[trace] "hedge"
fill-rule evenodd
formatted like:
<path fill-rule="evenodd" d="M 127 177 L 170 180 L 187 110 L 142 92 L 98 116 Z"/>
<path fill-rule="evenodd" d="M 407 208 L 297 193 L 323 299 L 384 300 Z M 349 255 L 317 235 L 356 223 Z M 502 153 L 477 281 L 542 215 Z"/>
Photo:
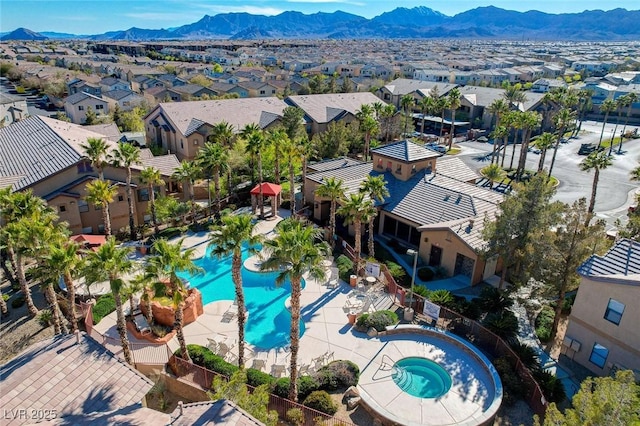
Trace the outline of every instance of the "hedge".
<path fill-rule="evenodd" d="M 236 365 L 227 362 L 221 357 L 215 354 L 209 349 L 200 345 L 190 344 L 186 346 L 193 363 L 220 374 L 230 377 L 239 369 Z M 177 349 L 174 354 L 177 356 L 181 357 L 181 350 Z"/>
<path fill-rule="evenodd" d="M 325 391 L 319 390 L 321 391 L 314 391 L 304 400 L 303 405 L 324 413 L 330 415 L 334 415 L 337 411 L 338 407 L 336 405 L 333 401 L 330 395 Z"/>
<path fill-rule="evenodd" d="M 359 378 L 359 367 L 354 363 L 348 360 L 336 360 L 321 368 L 316 375 L 320 390 L 330 390 L 330 391 L 357 385 Z"/>
<path fill-rule="evenodd" d="M 112 294 L 109 293 L 104 295 L 100 296 L 97 302 L 93 308 L 93 321 L 94 325 L 99 323 L 104 317 L 116 310 L 115 300 Z"/>
<path fill-rule="evenodd" d="M 383 331 L 387 328 L 386 327 L 398 323 L 398 316 L 394 311 L 386 310 L 377 311 L 370 314 L 366 313 L 358 317 L 356 324 L 358 327 L 362 327 L 367 329 L 371 327 L 375 328 L 378 332 Z"/>

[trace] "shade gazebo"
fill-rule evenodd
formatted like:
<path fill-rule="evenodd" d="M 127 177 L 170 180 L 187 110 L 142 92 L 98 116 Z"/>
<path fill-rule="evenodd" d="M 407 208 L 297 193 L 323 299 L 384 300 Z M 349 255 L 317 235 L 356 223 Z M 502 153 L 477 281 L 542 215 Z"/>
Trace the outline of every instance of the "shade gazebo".
<path fill-rule="evenodd" d="M 260 204 L 258 203 L 264 203 L 264 197 L 268 197 L 270 201 L 271 212 L 272 216 L 276 216 L 280 202 L 282 187 L 278 184 L 266 182 L 257 185 L 250 191 L 252 206 L 252 211 L 255 215 L 256 209 Z M 259 199 L 262 192 L 262 200 Z"/>

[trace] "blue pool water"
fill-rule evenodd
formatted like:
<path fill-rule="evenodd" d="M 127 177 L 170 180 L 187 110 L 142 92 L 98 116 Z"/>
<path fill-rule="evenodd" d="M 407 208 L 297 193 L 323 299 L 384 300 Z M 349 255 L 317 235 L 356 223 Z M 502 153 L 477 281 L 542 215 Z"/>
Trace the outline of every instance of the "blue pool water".
<path fill-rule="evenodd" d="M 405 392 L 411 395 L 421 398 L 437 398 L 449 391 L 452 383 L 451 377 L 447 371 L 438 364 L 426 358 L 414 357 L 409 357 L 400 360 L 395 363 L 392 377 L 395 383 Z"/>
<path fill-rule="evenodd" d="M 291 315 L 284 305 L 285 300 L 290 294 L 291 289 L 289 279 L 279 287 L 274 284 L 278 272 L 251 272 L 242 267 L 242 276 L 246 307 L 249 314 L 245 327 L 245 341 L 261 349 L 268 349 L 282 347 L 288 344 L 290 332 Z M 198 288 L 202 294 L 204 304 L 224 300 L 235 300 L 235 289 L 232 279 L 231 264 L 232 260 L 230 256 L 221 259 L 209 256 L 212 249 L 208 248 L 205 256 L 193 262 L 203 269 L 204 273 L 193 275 L 186 273 L 178 274 L 183 278 L 188 279 L 192 288 Z M 247 246 L 243 250 L 243 261 L 250 256 Z M 300 335 L 304 334 L 305 328 L 304 321 L 300 320 Z M 302 286 L 306 284 L 303 279 Z"/>

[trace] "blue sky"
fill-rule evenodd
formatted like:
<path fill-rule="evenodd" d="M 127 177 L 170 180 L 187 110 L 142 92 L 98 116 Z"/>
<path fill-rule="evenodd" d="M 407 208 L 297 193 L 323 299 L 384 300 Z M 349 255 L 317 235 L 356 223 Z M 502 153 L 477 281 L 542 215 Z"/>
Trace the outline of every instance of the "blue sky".
<path fill-rule="evenodd" d="M 584 10 L 624 8 L 638 10 L 640 6 L 636 0 L 522 0 L 451 0 L 447 1 L 413 0 L 392 1 L 386 0 L 205 0 L 133 0 L 129 1 L 111 0 L 0 0 L 0 31 L 5 32 L 20 27 L 25 27 L 35 31 L 52 31 L 79 34 L 94 34 L 137 27 L 154 29 L 175 27 L 196 21 L 206 14 L 212 15 L 230 12 L 247 12 L 255 14 L 274 15 L 291 9 L 308 14 L 321 11 L 328 12 L 339 10 L 370 18 L 399 6 L 407 7 L 426 6 L 450 16 L 480 6 L 492 5 L 506 9 L 524 11 L 533 9 L 551 13 L 580 12 Z"/>

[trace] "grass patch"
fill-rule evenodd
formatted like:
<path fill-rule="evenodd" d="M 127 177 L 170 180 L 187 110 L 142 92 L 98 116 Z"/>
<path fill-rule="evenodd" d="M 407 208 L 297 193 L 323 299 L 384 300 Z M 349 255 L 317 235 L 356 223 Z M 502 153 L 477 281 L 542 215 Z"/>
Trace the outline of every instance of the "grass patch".
<path fill-rule="evenodd" d="M 461 149 L 459 148 L 452 148 L 445 153 L 448 155 L 456 155 L 460 153 L 461 151 Z"/>
<path fill-rule="evenodd" d="M 168 307 L 173 305 L 173 302 L 171 298 L 166 296 L 157 296 L 153 298 L 153 302 L 154 301 L 160 304 L 160 305 Z"/>

